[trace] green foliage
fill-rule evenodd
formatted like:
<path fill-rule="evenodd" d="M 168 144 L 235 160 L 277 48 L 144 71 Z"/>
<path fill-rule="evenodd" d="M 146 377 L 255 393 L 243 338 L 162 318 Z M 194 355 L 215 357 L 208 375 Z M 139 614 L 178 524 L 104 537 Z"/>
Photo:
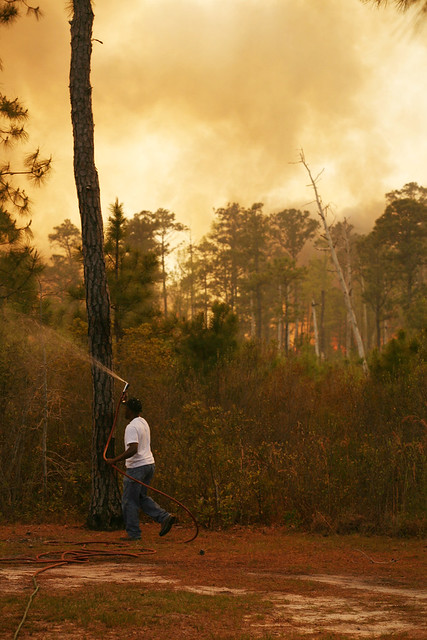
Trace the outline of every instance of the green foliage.
<path fill-rule="evenodd" d="M 153 213 L 149 212 L 144 212 L 146 218 L 151 226 L 153 236 L 157 241 L 157 247 L 161 270 L 162 289 L 163 301 L 163 307 L 164 317 L 168 316 L 167 280 L 168 276 L 166 261 L 168 256 L 173 252 L 176 247 L 171 244 L 177 234 L 187 230 L 186 226 L 176 220 L 175 213 L 162 208 Z"/>
<path fill-rule="evenodd" d="M 287 350 L 290 318 L 298 322 L 300 313 L 299 284 L 302 273 L 297 265 L 297 258 L 308 241 L 314 237 L 318 224 L 309 215 L 308 211 L 289 209 L 267 215 L 263 212 L 263 203 L 254 203 L 250 208 L 243 208 L 237 203 L 230 203 L 225 207 L 217 209 L 210 233 L 202 241 L 200 246 L 205 262 L 202 282 L 204 299 L 219 299 L 227 303 L 238 316 L 241 335 L 260 341 L 268 337 L 272 325 L 276 327 L 278 334 L 282 335 L 282 324 L 286 323 L 286 340 L 282 340 Z M 206 259 L 211 266 L 207 270 Z M 283 274 L 279 271 L 282 264 Z M 197 290 L 192 297 L 197 296 Z"/>
<path fill-rule="evenodd" d="M 271 215 L 271 233 L 273 238 L 282 249 L 285 249 L 294 261 L 302 250 L 307 241 L 314 237 L 315 233 L 319 227 L 318 221 L 311 218 L 309 212 L 292 209 L 286 209 Z"/>
<path fill-rule="evenodd" d="M 427 330 L 425 329 L 417 335 L 411 337 L 403 330 L 399 332 L 397 337 L 391 340 L 380 353 L 374 352 L 372 356 L 372 374 L 375 378 L 383 380 L 400 378 L 409 376 L 414 370 L 416 366 L 422 366 L 422 363 L 426 361 L 427 355 Z"/>
<path fill-rule="evenodd" d="M 86 319 L 85 296 L 83 274 L 83 262 L 81 244 L 81 231 L 67 218 L 63 223 L 54 227 L 54 231 L 48 235 L 49 243 L 58 251 L 51 255 L 50 261 L 45 267 L 41 281 L 41 294 L 43 301 L 43 321 L 58 328 L 64 328 L 69 330 L 76 318 Z"/>
<path fill-rule="evenodd" d="M 73 258 L 78 257 L 80 253 L 81 239 L 81 235 L 79 229 L 72 223 L 70 219 L 65 219 L 62 224 L 54 227 L 54 233 L 49 234 L 48 237 L 50 243 L 59 247 L 63 251 L 62 258 L 70 264 L 73 264 Z"/>
<path fill-rule="evenodd" d="M 114 335 L 117 344 L 123 336 L 124 329 L 146 322 L 157 315 L 154 292 L 154 284 L 158 274 L 158 259 L 155 251 L 143 252 L 137 243 L 137 237 L 134 230 L 140 227 L 134 219 L 132 241 L 130 241 L 130 224 L 124 213 L 122 204 L 116 199 L 115 203 L 110 206 L 111 215 L 107 227 L 105 249 L 107 274 L 113 312 Z M 153 225 L 149 232 L 154 233 Z"/>
<path fill-rule="evenodd" d="M 32 248 L 28 246 L 21 246 L 10 248 L 4 253 L 0 253 L 0 305 L 5 301 L 9 301 L 13 306 L 25 312 L 29 312 L 37 302 L 37 297 L 38 289 L 37 278 L 41 273 L 43 268 L 38 253 Z"/>
<path fill-rule="evenodd" d="M 386 252 L 386 263 L 394 268 L 396 280 L 399 282 L 403 305 L 409 305 L 418 292 L 423 266 L 426 262 L 427 248 L 427 203 L 411 198 L 396 199 L 388 205 L 383 215 L 376 220 L 373 233 L 377 234 L 379 243 L 383 246 Z"/>
<path fill-rule="evenodd" d="M 184 323 L 181 340 L 178 347 L 179 352 L 185 369 L 189 367 L 194 370 L 206 373 L 219 363 L 233 354 L 237 347 L 237 334 L 238 328 L 237 317 L 226 304 L 215 302 L 212 306 L 212 313 L 207 327 L 203 313 L 199 314 L 196 318 L 189 322 Z"/>

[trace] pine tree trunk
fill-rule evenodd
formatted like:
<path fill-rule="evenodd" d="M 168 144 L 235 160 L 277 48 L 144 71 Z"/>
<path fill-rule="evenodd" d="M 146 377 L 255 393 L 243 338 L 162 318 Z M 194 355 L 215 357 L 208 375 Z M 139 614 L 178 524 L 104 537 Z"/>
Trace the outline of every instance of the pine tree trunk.
<path fill-rule="evenodd" d="M 279 302 L 278 309 L 277 337 L 278 347 L 278 354 L 280 355 L 282 350 L 283 332 L 283 313 L 282 290 L 282 286 L 283 285 L 279 284 L 278 293 L 278 298 Z"/>
<path fill-rule="evenodd" d="M 352 271 L 351 252 L 349 239 L 348 224 L 345 217 L 343 225 L 345 247 L 346 263 L 346 282 L 349 294 L 351 307 L 353 306 L 352 293 Z M 346 329 L 346 356 L 350 357 L 352 346 L 352 337 L 353 333 L 352 328 L 351 317 L 347 311 L 345 331 Z"/>
<path fill-rule="evenodd" d="M 285 327 L 284 336 L 285 354 L 288 355 L 289 351 L 290 334 L 289 329 L 289 284 L 286 284 L 285 289 Z"/>
<path fill-rule="evenodd" d="M 162 238 L 161 250 L 161 254 L 162 276 L 162 287 L 163 295 L 164 313 L 164 317 L 167 318 L 168 311 L 167 298 L 166 277 L 165 256 L 165 252 L 164 241 Z"/>
<path fill-rule="evenodd" d="M 110 318 L 110 301 L 105 269 L 103 227 L 101 211 L 99 182 L 94 160 L 94 128 L 92 108 L 90 77 L 93 14 L 90 0 L 73 0 L 74 13 L 71 25 L 70 97 L 74 144 L 74 170 L 82 228 L 82 241 L 88 324 L 89 355 L 108 369 L 112 369 L 112 348 Z M 94 528 L 105 529 L 116 527 L 121 521 L 120 497 L 115 477 L 103 459 L 103 452 L 112 424 L 114 415 L 113 398 L 113 378 L 105 371 L 92 364 L 93 393 L 92 472 L 92 489 L 88 525 Z"/>
<path fill-rule="evenodd" d="M 119 240 L 116 236 L 115 245 L 115 261 L 114 268 L 116 295 L 116 302 L 114 312 L 114 334 L 116 345 L 118 345 L 122 337 L 121 320 L 121 308 L 119 303 L 117 299 L 118 297 L 119 286 L 120 270 L 120 253 Z"/>
<path fill-rule="evenodd" d="M 326 358 L 327 353 L 326 348 L 326 341 L 325 320 L 326 300 L 325 291 L 321 290 L 320 314 L 319 331 L 319 341 L 320 355 L 322 360 Z"/>
<path fill-rule="evenodd" d="M 256 336 L 256 321 L 254 308 L 253 293 L 251 290 L 250 295 L 250 328 L 250 336 L 253 340 Z"/>
<path fill-rule="evenodd" d="M 261 288 L 258 283 L 256 286 L 256 332 L 258 341 L 261 341 L 262 337 L 262 299 Z"/>

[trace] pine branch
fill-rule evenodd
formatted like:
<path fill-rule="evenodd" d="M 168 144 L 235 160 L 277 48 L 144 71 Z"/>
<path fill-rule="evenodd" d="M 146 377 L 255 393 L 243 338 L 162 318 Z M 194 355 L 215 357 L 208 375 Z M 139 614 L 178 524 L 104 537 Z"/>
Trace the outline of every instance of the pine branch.
<path fill-rule="evenodd" d="M 21 15 L 20 8 L 25 8 L 27 15 L 33 15 L 38 21 L 42 16 L 43 14 L 39 6 L 35 7 L 31 5 L 25 0 L 3 0 L 0 6 L 0 24 L 4 24 L 6 25 L 10 24 Z"/>
<path fill-rule="evenodd" d="M 427 14 L 427 0 L 394 0 L 394 3 L 397 9 L 398 10 L 404 12 L 412 8 L 418 8 L 420 14 Z M 389 0 L 360 0 L 365 4 L 374 4 L 379 7 L 385 7 L 389 4 Z"/>

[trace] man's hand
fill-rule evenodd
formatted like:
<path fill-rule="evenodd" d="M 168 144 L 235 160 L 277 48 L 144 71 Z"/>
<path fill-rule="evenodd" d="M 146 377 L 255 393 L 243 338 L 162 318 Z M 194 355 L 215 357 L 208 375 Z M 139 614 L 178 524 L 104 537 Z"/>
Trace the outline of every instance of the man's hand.
<path fill-rule="evenodd" d="M 131 457 L 137 453 L 138 449 L 138 443 L 130 443 L 125 451 L 121 454 L 114 458 L 107 458 L 105 459 L 106 463 L 110 465 L 114 465 Z"/>

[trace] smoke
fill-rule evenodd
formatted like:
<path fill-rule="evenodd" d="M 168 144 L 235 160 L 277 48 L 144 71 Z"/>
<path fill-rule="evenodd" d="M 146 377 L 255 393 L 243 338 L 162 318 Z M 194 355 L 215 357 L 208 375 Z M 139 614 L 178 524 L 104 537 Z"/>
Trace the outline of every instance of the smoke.
<path fill-rule="evenodd" d="M 261 201 L 269 211 L 290 206 L 304 206 L 312 198 L 302 166 L 296 164 L 301 147 L 314 173 L 324 170 L 320 184 L 323 200 L 333 202 L 337 217 L 350 214 L 352 223 L 367 228 L 382 212 L 384 193 L 411 180 L 423 182 L 426 153 L 419 127 L 423 125 L 426 96 L 423 70 L 427 56 L 423 39 L 405 27 L 402 17 L 392 11 L 374 11 L 356 0 L 229 0 L 225 3 L 211 0 L 130 0 L 126 3 L 104 0 L 95 4 L 92 76 L 97 168 L 99 172 L 104 212 L 117 195 L 129 216 L 143 209 L 169 208 L 199 237 L 208 230 L 214 208 L 235 200 L 246 206 Z M 2 34 L 1 53 L 5 67 L 3 91 L 21 96 L 29 108 L 31 141 L 53 155 L 55 171 L 49 183 L 36 197 L 35 218 L 40 237 L 68 217 L 79 223 L 72 170 L 72 142 L 68 98 L 69 28 L 65 6 L 57 0 L 43 0 L 45 16 L 38 24 L 25 18 Z"/>

